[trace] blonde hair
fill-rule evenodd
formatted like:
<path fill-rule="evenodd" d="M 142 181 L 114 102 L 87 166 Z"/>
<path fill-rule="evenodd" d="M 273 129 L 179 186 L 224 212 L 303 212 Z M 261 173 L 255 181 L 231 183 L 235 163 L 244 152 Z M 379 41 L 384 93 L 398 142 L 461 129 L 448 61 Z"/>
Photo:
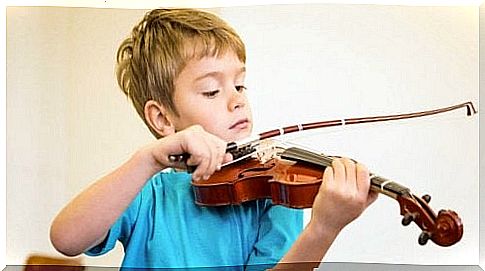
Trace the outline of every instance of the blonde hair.
<path fill-rule="evenodd" d="M 206 56 L 218 56 L 230 50 L 235 53 L 241 62 L 245 63 L 246 57 L 244 44 L 239 36 L 227 23 L 217 16 L 206 11 L 191 9 L 155 9 L 147 13 L 141 21 L 133 29 L 130 36 L 121 43 L 117 53 L 117 64 L 116 73 L 119 86 L 132 102 L 137 112 L 154 135 L 160 137 L 147 122 L 144 115 L 144 107 L 147 101 L 153 100 L 160 103 L 173 113 L 179 116 L 173 100 L 175 90 L 174 83 L 176 78 L 190 59 L 196 58 L 200 59 Z"/>

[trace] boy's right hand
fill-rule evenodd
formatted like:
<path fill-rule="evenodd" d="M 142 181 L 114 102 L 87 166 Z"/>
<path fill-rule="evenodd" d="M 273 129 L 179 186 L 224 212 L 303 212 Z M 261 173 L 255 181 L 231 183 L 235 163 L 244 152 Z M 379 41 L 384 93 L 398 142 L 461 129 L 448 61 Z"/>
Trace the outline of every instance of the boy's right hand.
<path fill-rule="evenodd" d="M 151 144 L 147 147 L 152 159 L 153 166 L 159 170 L 167 167 L 171 167 L 185 169 L 186 166 L 196 166 L 196 169 L 191 176 L 194 180 L 207 179 L 217 170 L 219 170 L 222 164 L 232 160 L 232 155 L 226 152 L 227 143 L 218 137 L 206 131 L 199 125 L 195 125 L 160 139 Z M 172 162 L 169 158 L 170 155 L 178 155 L 186 153 L 190 155 L 186 163 L 180 162 Z"/>

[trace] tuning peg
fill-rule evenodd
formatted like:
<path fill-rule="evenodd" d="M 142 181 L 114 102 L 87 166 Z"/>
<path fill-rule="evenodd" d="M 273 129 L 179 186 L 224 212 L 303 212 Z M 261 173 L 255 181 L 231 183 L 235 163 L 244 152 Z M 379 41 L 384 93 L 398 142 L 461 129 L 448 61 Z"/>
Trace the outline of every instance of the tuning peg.
<path fill-rule="evenodd" d="M 401 221 L 403 226 L 408 226 L 416 217 L 415 213 L 406 213 L 403 217 L 402 221 Z"/>
<path fill-rule="evenodd" d="M 427 242 L 431 237 L 430 233 L 426 232 L 427 231 L 423 231 L 420 235 L 418 239 L 418 243 L 421 245 L 425 245 Z"/>
<path fill-rule="evenodd" d="M 426 194 L 422 196 L 422 199 L 427 203 L 429 203 L 431 199 L 431 196 L 427 194 Z"/>
<path fill-rule="evenodd" d="M 446 211 L 442 209 L 438 211 L 438 216 L 445 215 L 450 211 Z"/>

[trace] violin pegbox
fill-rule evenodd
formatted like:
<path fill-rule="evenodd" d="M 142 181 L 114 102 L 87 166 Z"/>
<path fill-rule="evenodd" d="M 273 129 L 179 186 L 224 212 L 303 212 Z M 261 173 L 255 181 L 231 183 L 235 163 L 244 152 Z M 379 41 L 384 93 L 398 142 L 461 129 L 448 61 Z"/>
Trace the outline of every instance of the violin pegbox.
<path fill-rule="evenodd" d="M 403 217 L 402 224 L 406 226 L 413 222 L 423 231 L 419 236 L 418 241 L 419 245 L 425 245 L 430 240 L 440 246 L 450 246 L 461 240 L 463 233 L 463 225 L 461 220 L 457 213 L 451 210 L 440 210 L 437 215 L 433 211 L 428 204 L 431 198 L 428 194 L 420 198 L 411 194 L 397 196 L 396 200 L 400 203 L 401 213 Z"/>

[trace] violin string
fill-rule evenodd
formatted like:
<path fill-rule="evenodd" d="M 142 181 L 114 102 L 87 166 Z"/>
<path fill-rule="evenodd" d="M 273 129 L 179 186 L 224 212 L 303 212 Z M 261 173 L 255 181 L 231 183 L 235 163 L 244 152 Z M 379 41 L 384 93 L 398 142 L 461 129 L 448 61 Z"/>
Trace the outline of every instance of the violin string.
<path fill-rule="evenodd" d="M 250 153 L 245 155 L 244 155 L 238 158 L 228 162 L 221 165 L 221 168 L 227 166 L 232 165 L 230 164 L 236 163 L 249 157 L 255 153 L 253 152 Z"/>
<path fill-rule="evenodd" d="M 263 152 L 272 149 L 273 149 L 276 147 L 273 145 L 263 148 L 259 149 L 257 149 L 254 151 L 244 155 L 240 157 L 229 162 L 225 163 L 221 165 L 221 168 L 227 166 L 232 165 L 230 164 L 236 163 L 249 157 L 250 157 L 255 154 L 259 152 Z"/>
<path fill-rule="evenodd" d="M 286 138 L 285 140 L 274 140 L 277 141 L 284 146 L 298 147 L 298 148 L 309 151 L 316 153 L 322 154 L 321 152 L 317 150 L 307 146 L 308 145 L 299 144 L 301 143 L 290 142 L 290 138 Z"/>

